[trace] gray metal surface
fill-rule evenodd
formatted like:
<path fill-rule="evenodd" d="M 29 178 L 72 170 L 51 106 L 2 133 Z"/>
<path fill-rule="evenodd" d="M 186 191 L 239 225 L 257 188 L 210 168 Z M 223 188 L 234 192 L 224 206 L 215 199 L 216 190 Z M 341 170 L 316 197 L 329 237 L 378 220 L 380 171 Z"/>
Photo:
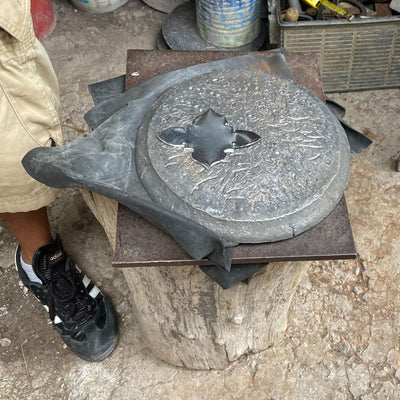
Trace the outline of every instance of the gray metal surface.
<path fill-rule="evenodd" d="M 219 47 L 207 42 L 201 38 L 196 29 L 196 14 L 194 2 L 191 1 L 180 5 L 172 12 L 168 16 L 162 26 L 162 31 L 166 44 L 173 50 L 197 50 L 228 51 L 258 51 L 263 45 L 266 38 L 266 31 L 262 23 L 260 32 L 256 39 L 246 45 L 235 47 Z"/>
<path fill-rule="evenodd" d="M 318 56 L 322 83 L 325 93 L 343 91 L 376 89 L 383 88 L 400 87 L 400 16 L 358 19 L 353 22 L 342 20 L 296 22 L 283 22 L 280 16 L 280 1 L 275 1 L 274 8 L 276 13 L 275 17 L 279 26 L 281 38 L 280 45 L 289 51 L 316 52 Z"/>
<path fill-rule="evenodd" d="M 347 182 L 350 166 L 350 151 L 345 133 L 336 118 L 323 103 L 302 86 L 293 81 L 260 71 L 242 69 L 207 73 L 172 87 L 156 101 L 145 117 L 138 131 L 137 148 L 137 167 L 142 183 L 154 201 L 173 211 L 178 212 L 211 230 L 228 242 L 239 243 L 257 243 L 284 239 L 295 236 L 317 224 L 331 212 L 343 195 Z M 221 162 L 207 168 L 194 161 L 186 151 L 163 144 L 157 136 L 166 128 L 190 126 L 194 118 L 211 108 L 224 117 L 236 128 L 256 132 L 262 139 L 251 147 L 236 150 Z"/>
<path fill-rule="evenodd" d="M 167 43 L 166 42 L 163 36 L 163 34 L 161 30 L 160 31 L 159 33 L 158 33 L 156 41 L 158 51 L 159 50 L 171 50 Z"/>
<path fill-rule="evenodd" d="M 154 9 L 168 14 L 172 12 L 176 7 L 185 2 L 187 1 L 185 0 L 144 0 L 143 2 Z"/>

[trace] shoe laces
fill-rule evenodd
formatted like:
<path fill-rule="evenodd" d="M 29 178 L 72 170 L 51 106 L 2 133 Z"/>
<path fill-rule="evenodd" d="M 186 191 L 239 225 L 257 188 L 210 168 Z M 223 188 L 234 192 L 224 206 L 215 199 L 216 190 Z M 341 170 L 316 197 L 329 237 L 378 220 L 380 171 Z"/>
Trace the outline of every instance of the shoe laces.
<path fill-rule="evenodd" d="M 64 317 L 66 316 L 78 326 L 82 325 L 92 317 L 96 304 L 95 300 L 88 294 L 79 278 L 71 270 L 69 257 L 67 256 L 65 260 L 65 269 L 54 274 L 47 285 L 47 304 L 49 308 L 49 314 L 52 321 L 54 321 L 55 316 L 59 313 L 59 317 Z"/>

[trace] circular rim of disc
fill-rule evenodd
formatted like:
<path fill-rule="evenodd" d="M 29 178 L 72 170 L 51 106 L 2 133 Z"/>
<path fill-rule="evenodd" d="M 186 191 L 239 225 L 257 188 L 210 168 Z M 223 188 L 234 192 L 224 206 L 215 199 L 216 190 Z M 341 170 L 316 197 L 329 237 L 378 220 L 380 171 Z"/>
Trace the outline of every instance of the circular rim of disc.
<path fill-rule="evenodd" d="M 148 128 L 153 114 L 165 97 L 177 86 L 191 81 L 195 82 L 200 78 L 196 77 L 179 83 L 173 86 L 158 98 L 147 113 L 139 128 L 136 145 L 137 149 L 137 166 L 138 172 L 144 186 L 153 200 L 171 211 L 177 212 L 174 206 L 179 201 L 181 208 L 180 213 L 211 230 L 229 243 L 255 243 L 272 242 L 290 238 L 298 235 L 316 225 L 328 216 L 341 199 L 347 184 L 350 168 L 350 150 L 345 132 L 333 114 L 326 108 L 329 118 L 334 118 L 332 122 L 337 130 L 339 143 L 338 148 L 340 161 L 337 166 L 338 172 L 331 180 L 323 195 L 301 209 L 297 212 L 262 221 L 251 221 L 248 226 L 257 226 L 257 232 L 244 229 L 244 225 L 248 221 L 230 221 L 216 218 L 196 209 L 188 203 L 184 201 L 168 187 L 152 165 L 148 150 L 147 142 Z M 325 106 L 318 97 L 297 82 L 283 77 L 259 70 L 251 70 L 265 74 L 267 78 L 272 75 L 295 86 L 298 90 L 302 90 L 311 100 L 319 103 L 319 107 Z M 225 233 L 230 227 L 235 229 L 239 226 L 243 227 L 243 233 L 240 237 Z M 200 77 L 217 73 L 222 71 L 214 71 L 200 75 Z"/>

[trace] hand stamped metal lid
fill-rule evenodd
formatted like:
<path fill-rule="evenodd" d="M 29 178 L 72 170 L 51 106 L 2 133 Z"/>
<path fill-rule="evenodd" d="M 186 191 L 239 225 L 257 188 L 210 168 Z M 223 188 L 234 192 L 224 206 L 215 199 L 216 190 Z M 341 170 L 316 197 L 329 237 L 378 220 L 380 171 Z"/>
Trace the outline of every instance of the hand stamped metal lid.
<path fill-rule="evenodd" d="M 137 140 L 137 166 L 141 181 L 154 201 L 203 225 L 227 241 L 234 243 L 256 243 L 281 240 L 297 235 L 317 224 L 331 212 L 343 195 L 347 183 L 350 166 L 350 151 L 345 133 L 335 117 L 322 102 L 297 82 L 257 70 L 242 69 L 211 72 L 176 85 L 163 94 L 153 105 L 141 124 Z"/>

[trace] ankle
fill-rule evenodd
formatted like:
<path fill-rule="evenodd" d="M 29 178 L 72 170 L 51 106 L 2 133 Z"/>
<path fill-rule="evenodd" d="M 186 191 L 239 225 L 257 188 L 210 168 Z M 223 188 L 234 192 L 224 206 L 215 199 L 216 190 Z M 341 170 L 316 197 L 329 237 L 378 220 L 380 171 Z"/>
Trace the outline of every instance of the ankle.
<path fill-rule="evenodd" d="M 21 248 L 21 260 L 25 263 L 30 265 L 32 264 L 33 254 L 34 256 L 34 251 L 25 250 L 24 248 Z"/>
<path fill-rule="evenodd" d="M 20 242 L 21 250 L 21 257 L 23 261 L 27 264 L 32 264 L 33 257 L 36 251 L 43 246 L 44 246 L 49 243 L 52 239 L 50 237 L 50 240 L 44 239 L 39 241 L 35 241 L 35 243 L 33 244 L 21 244 Z"/>

